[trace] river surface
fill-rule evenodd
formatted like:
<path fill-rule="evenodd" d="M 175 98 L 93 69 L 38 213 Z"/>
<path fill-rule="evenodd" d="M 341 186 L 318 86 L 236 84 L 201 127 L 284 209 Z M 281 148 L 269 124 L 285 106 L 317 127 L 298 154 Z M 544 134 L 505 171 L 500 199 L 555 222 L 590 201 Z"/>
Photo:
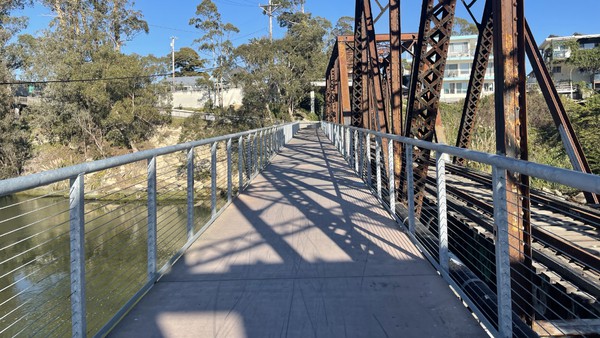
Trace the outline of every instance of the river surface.
<path fill-rule="evenodd" d="M 69 200 L 64 198 L 46 198 L 18 196 L 0 197 L 0 337 L 17 335 L 26 336 L 71 336 L 69 209 Z M 147 279 L 147 209 L 145 201 L 136 201 L 120 204 L 109 202 L 86 201 L 85 208 L 86 305 L 88 334 L 93 335 L 111 318 L 113 314 L 145 284 Z M 158 244 L 159 268 L 186 242 L 186 202 L 171 203 L 158 206 Z M 196 224 L 204 224 L 210 215 L 207 210 L 196 208 Z"/>

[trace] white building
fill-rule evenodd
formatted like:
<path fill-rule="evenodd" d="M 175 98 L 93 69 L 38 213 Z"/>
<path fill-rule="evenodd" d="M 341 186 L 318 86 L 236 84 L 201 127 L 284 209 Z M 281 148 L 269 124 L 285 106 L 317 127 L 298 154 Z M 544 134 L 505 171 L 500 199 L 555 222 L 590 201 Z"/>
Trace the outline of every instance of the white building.
<path fill-rule="evenodd" d="M 571 56 L 571 51 L 568 44 L 574 40 L 578 42 L 581 49 L 592 49 L 600 45 L 600 34 L 583 35 L 582 33 L 569 36 L 549 36 L 539 47 L 559 93 L 569 95 L 576 95 L 577 90 L 577 84 L 583 82 L 588 86 L 600 91 L 600 74 L 595 74 L 593 78 L 591 72 L 585 71 L 581 71 L 574 66 L 565 61 Z"/>
<path fill-rule="evenodd" d="M 226 86 L 221 93 L 221 97 L 217 99 L 215 91 L 209 91 L 203 86 L 197 85 L 198 76 L 194 76 L 192 77 L 176 77 L 174 83 L 174 89 L 172 93 L 172 107 L 176 109 L 194 109 L 203 108 L 208 101 L 216 102 L 218 99 L 223 101 L 222 103 L 223 107 L 230 107 L 239 108 L 242 104 L 243 96 L 243 92 L 242 88 L 230 86 Z"/>
<path fill-rule="evenodd" d="M 450 40 L 447 60 L 443 82 L 443 88 L 441 96 L 441 101 L 446 102 L 455 102 L 465 98 L 470 77 L 477 41 L 477 35 L 468 35 L 464 36 L 452 36 Z M 484 82 L 483 95 L 493 94 L 494 90 L 494 67 L 493 56 L 491 56 L 488 64 Z"/>

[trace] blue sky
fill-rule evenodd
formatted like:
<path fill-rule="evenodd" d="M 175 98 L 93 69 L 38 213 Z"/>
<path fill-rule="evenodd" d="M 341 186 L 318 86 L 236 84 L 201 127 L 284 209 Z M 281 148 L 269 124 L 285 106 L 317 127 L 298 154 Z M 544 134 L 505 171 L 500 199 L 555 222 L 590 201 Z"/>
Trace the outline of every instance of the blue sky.
<path fill-rule="evenodd" d="M 170 36 L 177 36 L 176 49 L 186 46 L 194 47 L 193 40 L 200 35 L 188 24 L 189 20 L 195 13 L 195 8 L 201 0 L 174 0 L 170 1 L 148 0 L 136 0 L 135 8 L 141 10 L 150 27 L 150 33 L 137 35 L 134 40 L 127 43 L 123 50 L 127 53 L 166 55 L 170 52 Z M 527 18 L 538 43 L 551 34 L 560 35 L 569 35 L 575 32 L 586 33 L 600 33 L 600 22 L 598 18 L 600 11 L 600 1 L 596 0 L 529 0 L 525 2 Z M 223 21 L 232 23 L 240 29 L 240 33 L 232 37 L 233 43 L 237 45 L 247 42 L 249 39 L 268 35 L 268 19 L 258 6 L 259 2 L 265 4 L 269 0 L 213 0 L 217 5 L 223 17 Z M 306 0 L 305 10 L 314 15 L 324 17 L 334 24 L 341 16 L 354 16 L 354 0 Z M 402 0 L 401 4 L 402 14 L 402 28 L 404 32 L 417 32 L 422 0 Z M 29 33 L 45 28 L 51 18 L 49 10 L 38 6 L 25 10 L 24 15 L 29 16 Z M 460 0 L 457 0 L 457 16 L 470 19 Z M 377 33 L 386 33 L 384 19 L 375 29 Z M 282 32 L 274 21 L 274 36 L 281 36 Z M 480 8 L 485 0 L 480 0 L 475 12 L 476 17 L 480 16 Z M 374 1 L 372 0 L 375 14 L 379 12 Z M 209 55 L 203 55 L 206 59 Z"/>

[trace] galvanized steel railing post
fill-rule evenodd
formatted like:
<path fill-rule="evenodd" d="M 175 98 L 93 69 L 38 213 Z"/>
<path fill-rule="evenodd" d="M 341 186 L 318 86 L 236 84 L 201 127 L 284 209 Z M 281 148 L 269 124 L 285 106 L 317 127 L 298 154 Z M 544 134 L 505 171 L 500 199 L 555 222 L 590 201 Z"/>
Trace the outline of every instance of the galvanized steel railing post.
<path fill-rule="evenodd" d="M 407 144 L 405 145 L 406 151 L 406 164 L 407 196 L 408 212 L 409 232 L 414 235 L 415 233 L 415 212 L 414 189 L 413 161 L 413 149 L 412 145 Z"/>
<path fill-rule="evenodd" d="M 217 211 L 217 168 L 216 164 L 217 160 L 217 142 L 214 142 L 211 147 L 211 216 L 215 218 Z"/>
<path fill-rule="evenodd" d="M 376 167 L 377 193 L 379 198 L 381 199 L 382 197 L 382 192 L 381 171 L 381 139 L 380 137 L 376 137 Z"/>
<path fill-rule="evenodd" d="M 187 156 L 187 231 L 188 239 L 191 239 L 194 235 L 194 149 L 193 147 L 189 149 Z"/>
<path fill-rule="evenodd" d="M 243 140 L 243 136 L 240 136 L 238 140 L 238 181 L 239 179 L 238 186 L 239 184 L 238 190 L 238 194 L 240 194 L 243 188 L 243 162 L 244 158 L 243 154 L 244 150 Z"/>
<path fill-rule="evenodd" d="M 509 250 L 509 240 L 507 208 L 506 170 L 492 165 L 493 198 L 494 204 L 494 221 L 496 229 L 496 241 L 495 252 L 498 313 L 498 331 L 501 337 L 512 337 L 512 311 L 511 288 L 511 272 Z"/>
<path fill-rule="evenodd" d="M 351 161 L 351 159 L 349 157 L 351 145 L 350 139 L 350 129 L 346 127 L 345 128 L 345 155 L 346 159 Z"/>
<path fill-rule="evenodd" d="M 147 260 L 148 258 L 147 267 L 148 281 L 154 280 L 157 270 L 157 184 L 156 155 L 148 161 L 148 176 L 147 189 L 148 199 L 147 203 L 148 215 L 148 219 Z"/>
<path fill-rule="evenodd" d="M 269 156 L 268 154 L 269 160 L 273 155 L 273 142 L 274 128 L 269 129 L 268 137 L 267 142 L 268 140 L 268 146 Z"/>
<path fill-rule="evenodd" d="M 446 184 L 445 162 L 443 158 L 443 153 L 439 152 L 436 152 L 436 178 L 437 182 L 438 216 L 439 249 L 439 262 L 443 273 L 448 274 L 449 272 L 449 262 L 448 239 L 447 216 Z"/>
<path fill-rule="evenodd" d="M 227 142 L 227 173 L 227 198 L 228 202 L 232 202 L 232 161 L 231 150 L 232 144 L 232 140 L 230 137 Z"/>
<path fill-rule="evenodd" d="M 354 129 L 354 146 L 352 149 L 353 166 L 356 173 L 358 174 L 359 172 L 359 165 L 358 156 L 359 150 L 358 146 L 359 142 L 359 138 L 358 131 Z"/>
<path fill-rule="evenodd" d="M 85 272 L 85 230 L 84 201 L 84 174 L 79 174 L 77 177 L 70 180 L 70 255 L 71 299 L 72 337 L 86 337 L 87 332 L 86 311 Z"/>
<path fill-rule="evenodd" d="M 364 179 L 363 172 L 364 174 L 364 156 L 363 152 L 364 148 L 363 144 L 364 144 L 363 138 L 360 131 L 359 132 L 359 177 L 362 179 L 360 180 Z"/>
<path fill-rule="evenodd" d="M 371 138 L 369 132 L 365 133 L 365 143 L 366 159 L 365 163 L 366 167 L 366 178 L 369 189 L 372 189 L 372 175 L 371 144 Z"/>
<path fill-rule="evenodd" d="M 259 159 L 259 166 L 258 171 L 261 171 L 264 166 L 265 166 L 264 159 L 265 150 L 264 143 L 264 133 L 262 130 L 259 135 L 260 138 L 259 143 L 260 148 Z"/>
<path fill-rule="evenodd" d="M 253 153 L 253 163 L 252 172 L 253 174 L 258 171 L 258 152 L 257 148 L 258 144 L 258 133 L 255 133 L 253 139 L 253 145 L 252 149 Z"/>
<path fill-rule="evenodd" d="M 395 208 L 396 198 L 395 185 L 394 164 L 394 158 L 393 145 L 394 141 L 390 139 L 388 143 L 388 179 L 389 199 L 390 209 L 395 216 L 396 211 Z"/>

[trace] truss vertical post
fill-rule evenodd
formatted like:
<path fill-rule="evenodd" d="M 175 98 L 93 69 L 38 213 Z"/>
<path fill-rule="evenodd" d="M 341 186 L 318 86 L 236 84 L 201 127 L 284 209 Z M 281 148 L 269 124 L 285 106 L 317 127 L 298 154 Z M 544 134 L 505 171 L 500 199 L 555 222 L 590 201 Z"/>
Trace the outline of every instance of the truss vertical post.
<path fill-rule="evenodd" d="M 456 0 L 424 0 L 422 8 L 419 35 L 419 40 L 415 47 L 415 57 L 412 72 L 412 78 L 407 108 L 407 114 L 405 126 L 405 136 L 427 141 L 433 141 L 441 91 L 450 37 L 452 30 L 456 5 Z M 424 189 L 431 155 L 429 150 L 417 148 L 414 151 L 417 166 L 414 171 L 415 181 L 416 216 L 419 217 L 424 195 Z M 403 191 L 406 187 L 405 180 L 405 175 L 401 175 Z"/>
<path fill-rule="evenodd" d="M 496 147 L 497 153 L 508 157 L 527 160 L 527 146 L 525 74 L 525 35 L 524 0 L 493 0 L 493 19 L 494 41 L 496 131 Z M 529 191 L 529 180 L 527 176 L 512 172 L 506 172 L 506 191 L 510 265 L 513 284 L 512 292 L 514 307 L 517 314 L 528 322 L 532 321 L 531 294 L 531 237 Z"/>
<path fill-rule="evenodd" d="M 401 54 L 402 52 L 400 4 L 400 0 L 390 0 L 389 4 L 390 26 L 390 69 L 388 79 L 390 90 L 391 116 L 391 132 L 395 135 L 403 135 L 402 116 L 402 77 Z M 394 172 L 396 184 L 399 184 L 402 164 L 402 146 L 397 142 L 393 150 L 394 154 Z"/>
<path fill-rule="evenodd" d="M 338 41 L 337 46 L 338 53 L 339 75 L 339 94 L 338 96 L 341 100 L 339 108 L 341 112 L 340 124 L 348 124 L 348 122 L 344 119 L 351 114 L 350 91 L 348 73 L 348 64 L 346 47 L 346 43 Z"/>
<path fill-rule="evenodd" d="M 371 98 L 372 106 L 374 109 L 372 118 L 375 122 L 375 125 L 371 129 L 387 133 L 388 131 L 388 122 L 383 95 L 383 91 L 379 58 L 377 49 L 373 18 L 371 9 L 370 0 L 363 0 L 363 14 L 365 26 L 368 52 L 368 85 L 372 91 L 373 97 Z"/>

